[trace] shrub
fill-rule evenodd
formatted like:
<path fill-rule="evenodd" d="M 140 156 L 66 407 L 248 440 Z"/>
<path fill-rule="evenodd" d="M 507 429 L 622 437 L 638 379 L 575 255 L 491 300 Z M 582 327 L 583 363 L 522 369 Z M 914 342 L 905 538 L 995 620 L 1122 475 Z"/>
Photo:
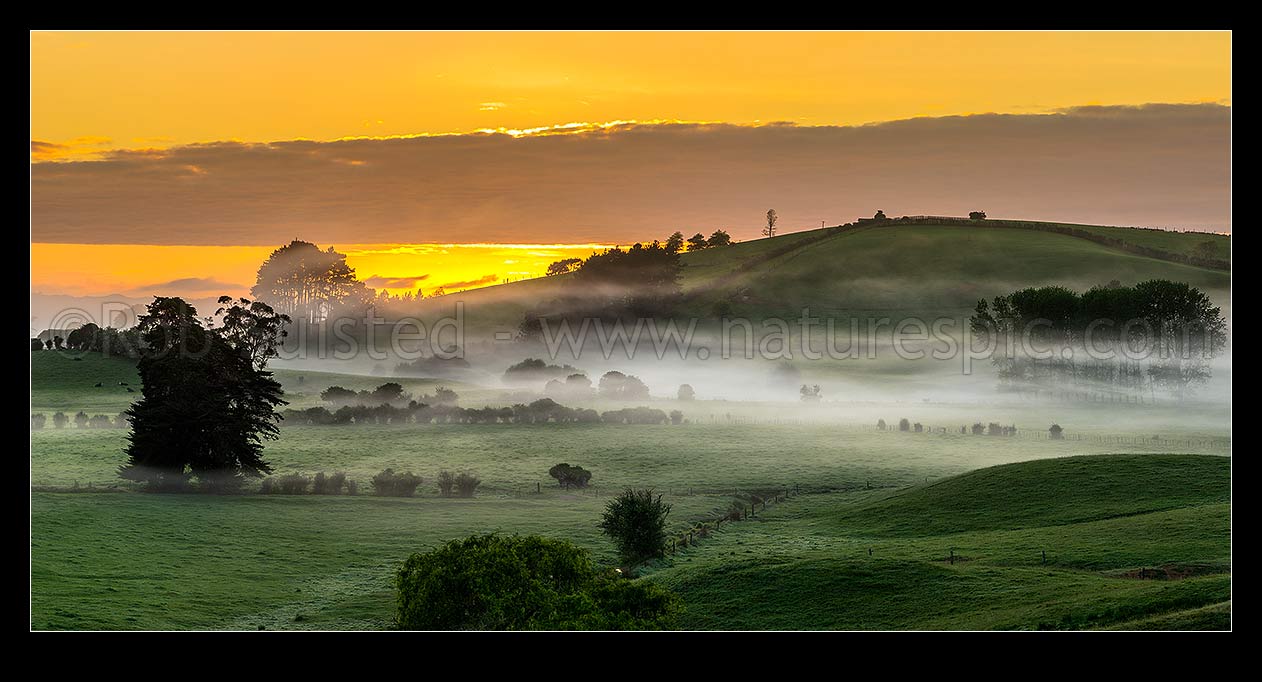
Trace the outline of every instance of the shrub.
<path fill-rule="evenodd" d="M 90 419 L 88 415 L 83 411 L 79 411 L 74 417 L 74 422 L 77 428 L 85 428 L 88 426 Z"/>
<path fill-rule="evenodd" d="M 388 468 L 371 478 L 371 484 L 377 496 L 412 497 L 416 489 L 422 482 L 422 478 L 409 472 L 403 473 L 395 473 L 392 469 Z"/>
<path fill-rule="evenodd" d="M 91 417 L 88 424 L 89 428 L 110 428 L 112 425 L 112 420 L 108 415 L 98 414 Z"/>
<path fill-rule="evenodd" d="M 31 421 L 31 429 L 43 429 L 47 420 L 43 413 L 35 413 L 30 415 Z"/>
<path fill-rule="evenodd" d="M 979 422 L 972 424 L 971 431 L 972 435 L 984 435 L 985 431 L 985 427 Z"/>
<path fill-rule="evenodd" d="M 899 422 L 899 431 L 905 432 L 910 430 L 910 424 L 908 419 L 902 418 Z"/>
<path fill-rule="evenodd" d="M 455 476 L 449 471 L 443 470 L 439 472 L 436 480 L 441 496 L 446 497 L 451 497 L 455 483 Z"/>
<path fill-rule="evenodd" d="M 1049 438 L 1051 439 L 1058 440 L 1063 439 L 1063 428 L 1058 424 L 1053 424 L 1049 429 Z"/>
<path fill-rule="evenodd" d="M 481 482 L 479 478 L 469 472 L 464 472 L 457 475 L 454 480 L 458 496 L 464 498 L 470 498 L 474 496 L 474 493 Z"/>
<path fill-rule="evenodd" d="M 393 625 L 396 629 L 423 630 L 622 630 L 659 629 L 669 626 L 677 603 L 674 596 L 655 584 L 629 580 L 597 569 L 586 551 L 565 541 L 535 536 L 475 535 L 462 540 L 454 540 L 431 552 L 411 554 L 396 574 L 397 609 Z"/>
<path fill-rule="evenodd" d="M 64 413 L 59 411 L 53 415 L 53 424 L 55 428 L 60 429 L 65 427 L 70 420 Z"/>
<path fill-rule="evenodd" d="M 587 487 L 592 475 L 591 472 L 579 466 L 571 466 L 566 463 L 562 463 L 553 466 L 549 470 L 549 476 L 557 480 L 559 485 L 565 488 L 574 487 Z"/>
<path fill-rule="evenodd" d="M 324 472 L 322 471 L 316 474 L 312 480 L 312 494 L 320 495 L 327 494 L 327 478 Z"/>
<path fill-rule="evenodd" d="M 679 410 L 672 410 L 669 414 L 669 419 L 673 425 L 678 425 L 682 423 L 683 419 L 683 413 Z"/>
<path fill-rule="evenodd" d="M 298 473 L 293 473 L 276 477 L 275 486 L 280 494 L 293 495 L 301 495 L 306 493 L 307 489 L 311 482 L 310 478 Z"/>
<path fill-rule="evenodd" d="M 922 433 L 924 429 L 921 423 L 918 422 L 913 425 L 914 432 L 918 433 Z"/>
<path fill-rule="evenodd" d="M 885 431 L 887 428 L 886 422 L 882 419 L 879 419 L 877 425 L 878 430 Z"/>
<path fill-rule="evenodd" d="M 651 489 L 637 490 L 629 488 L 607 504 L 600 525 L 602 531 L 612 539 L 624 563 L 630 565 L 651 558 L 661 556 L 666 539 L 666 520 L 672 505 L 662 503 L 662 495 L 655 495 Z"/>

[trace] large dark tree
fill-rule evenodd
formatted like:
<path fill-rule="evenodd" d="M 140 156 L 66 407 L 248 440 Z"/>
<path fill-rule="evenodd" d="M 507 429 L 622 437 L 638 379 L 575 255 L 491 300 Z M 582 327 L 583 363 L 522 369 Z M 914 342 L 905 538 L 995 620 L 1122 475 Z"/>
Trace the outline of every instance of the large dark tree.
<path fill-rule="evenodd" d="M 285 404 L 280 386 L 264 368 L 266 360 L 275 354 L 276 337 L 266 338 L 264 330 L 276 330 L 284 319 L 264 306 L 254 307 L 248 315 L 231 316 L 232 323 L 221 327 L 205 327 L 192 307 L 178 297 L 156 297 L 138 324 L 144 349 L 137 365 L 142 383 L 142 397 L 124 413 L 131 423 L 127 463 L 119 469 L 122 477 L 147 483 L 155 489 L 179 489 L 195 476 L 204 489 L 233 489 L 246 477 L 271 473 L 271 468 L 262 458 L 262 441 L 278 437 L 276 406 Z"/>
<path fill-rule="evenodd" d="M 346 256 L 332 249 L 322 250 L 314 244 L 294 239 L 290 244 L 277 248 L 258 269 L 255 286 L 251 290 L 253 297 L 270 305 L 273 309 L 294 319 L 305 319 L 310 322 L 318 322 L 327 318 L 337 306 L 365 302 L 370 294 L 364 284 L 357 280 L 353 269 L 346 264 Z"/>

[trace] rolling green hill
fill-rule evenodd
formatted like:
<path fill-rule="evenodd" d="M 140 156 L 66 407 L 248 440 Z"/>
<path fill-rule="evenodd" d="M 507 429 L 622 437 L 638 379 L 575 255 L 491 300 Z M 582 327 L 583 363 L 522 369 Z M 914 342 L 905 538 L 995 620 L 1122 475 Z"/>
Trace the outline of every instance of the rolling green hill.
<path fill-rule="evenodd" d="M 970 311 L 977 301 L 1025 287 L 1056 284 L 1082 289 L 1116 280 L 1128 285 L 1152 277 L 1184 281 L 1205 290 L 1225 306 L 1231 273 L 1139 255 L 1070 235 L 1024 229 L 1001 229 L 981 226 L 915 224 L 848 229 L 822 228 L 683 254 L 682 288 L 686 299 L 679 315 L 709 317 L 721 301 L 736 315 L 796 317 L 804 306 L 819 314 L 957 315 Z M 466 319 L 473 334 L 515 329 L 527 310 L 548 309 L 550 301 L 567 292 L 568 277 L 558 276 L 477 289 L 423 302 L 418 310 L 423 318 L 451 315 L 456 300 L 464 303 Z M 1176 254 L 1189 254 L 1203 241 L 1215 241 L 1219 258 L 1230 258 L 1230 237 L 1129 228 L 1074 225 L 1079 229 Z"/>
<path fill-rule="evenodd" d="M 1209 456 L 1073 456 L 983 469 L 891 496 L 876 493 L 806 496 L 785 502 L 752 521 L 727 525 L 724 531 L 666 561 L 649 577 L 677 591 L 686 605 L 683 627 L 702 629 L 995 629 L 1160 628 L 1164 627 L 1221 628 L 1230 625 L 1230 546 L 1229 461 Z"/>

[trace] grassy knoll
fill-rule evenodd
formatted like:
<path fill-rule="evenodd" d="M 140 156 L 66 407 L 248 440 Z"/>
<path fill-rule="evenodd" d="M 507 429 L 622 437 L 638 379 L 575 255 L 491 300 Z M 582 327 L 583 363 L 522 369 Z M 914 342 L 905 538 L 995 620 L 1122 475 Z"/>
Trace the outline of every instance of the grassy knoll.
<path fill-rule="evenodd" d="M 702 309 L 720 299 L 730 300 L 735 314 L 749 316 L 784 315 L 795 316 L 806 306 L 815 314 L 904 315 L 951 315 L 969 311 L 978 299 L 1005 293 L 1023 287 L 1056 284 L 1082 289 L 1116 279 L 1128 284 L 1157 277 L 1183 281 L 1213 293 L 1227 290 L 1231 274 L 1138 256 L 1092 242 L 1059 234 L 1013 229 L 989 229 L 977 227 L 911 225 L 856 231 L 809 244 L 761 264 L 729 282 L 725 287 L 697 298 Z"/>
<path fill-rule="evenodd" d="M 1142 461 L 1126 456 L 1060 459 L 999 467 L 949 479 L 932 486 L 964 497 L 979 491 L 979 477 L 1014 483 L 1025 475 L 1063 493 L 1091 483 L 1096 476 L 1121 481 L 1133 467 L 1140 467 L 1130 488 L 1085 489 L 1071 496 L 1095 510 L 1124 514 L 1075 523 L 1064 517 L 1062 505 L 1043 497 L 1044 519 L 1018 506 L 1019 522 L 1008 521 L 1012 502 L 1034 507 L 1018 490 L 1011 495 L 981 494 L 973 505 L 937 510 L 911 492 L 894 498 L 871 492 L 798 497 L 763 513 L 758 520 L 731 525 L 702 544 L 662 563 L 651 578 L 677 591 L 688 606 L 683 625 L 700 629 L 1004 629 L 1133 627 L 1221 627 L 1228 617 L 1217 604 L 1230 599 L 1230 514 L 1223 460 L 1211 457 L 1158 457 Z M 883 525 L 882 516 L 902 513 L 923 520 L 920 536 L 868 534 Z M 991 520 L 962 533 L 944 529 L 933 518 L 950 517 L 963 511 Z M 1191 577 L 1174 580 L 1135 579 L 1134 569 L 1169 566 Z M 1194 475 L 1205 480 L 1195 493 L 1171 495 Z M 1146 500 L 1155 511 L 1137 513 L 1133 499 Z M 904 499 L 906 511 L 889 503 Z"/>

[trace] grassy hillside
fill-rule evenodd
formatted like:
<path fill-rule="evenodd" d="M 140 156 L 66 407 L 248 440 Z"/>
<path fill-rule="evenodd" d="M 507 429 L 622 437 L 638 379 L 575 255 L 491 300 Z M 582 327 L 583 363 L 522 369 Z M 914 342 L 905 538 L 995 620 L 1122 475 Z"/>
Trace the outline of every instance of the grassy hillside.
<path fill-rule="evenodd" d="M 705 284 L 693 285 L 698 294 L 696 310 L 703 313 L 720 300 L 728 300 L 738 315 L 796 315 L 804 306 L 823 314 L 956 314 L 969 311 L 979 298 L 990 297 L 1024 287 L 1056 284 L 1082 289 L 1116 279 L 1128 284 L 1151 278 L 1175 279 L 1220 294 L 1229 288 L 1229 273 L 1137 256 L 1088 241 L 1054 233 L 961 226 L 926 226 L 915 225 L 877 228 L 841 234 L 806 245 L 766 262 L 707 291 Z"/>
<path fill-rule="evenodd" d="M 1145 454 L 1052 459 L 986 468 L 930 484 L 919 486 L 844 511 L 836 517 L 840 528 L 851 534 L 879 536 L 922 536 L 981 530 L 998 530 L 1075 523 L 1153 512 L 1211 502 L 1229 502 L 1230 461 L 1224 458 Z"/>
<path fill-rule="evenodd" d="M 1009 629 L 1125 627 L 1221 627 L 1230 620 L 1220 604 L 1230 599 L 1230 509 L 1224 459 L 1192 456 L 1104 457 L 1043 460 L 975 472 L 937 483 L 938 490 L 978 496 L 943 509 L 915 489 L 893 498 L 870 492 L 800 497 L 772 508 L 756 520 L 736 524 L 665 562 L 650 578 L 677 591 L 687 605 L 684 627 L 707 629 L 938 629 Z M 1046 496 L 1033 503 L 1018 492 L 1006 495 L 984 485 L 988 479 L 1031 489 L 1071 492 L 1081 507 L 1115 515 L 1088 521 L 1070 521 L 1063 504 Z M 921 520 L 917 533 L 880 534 L 888 516 Z M 1131 480 L 1130 488 L 1092 483 L 1099 477 L 1111 481 Z M 959 515 L 972 523 L 938 523 L 934 519 Z M 1200 481 L 1190 492 L 1176 492 L 1193 479 Z M 1139 579 L 1172 574 L 1177 579 Z M 1139 512 L 1145 506 L 1161 511 Z"/>
<path fill-rule="evenodd" d="M 1231 273 L 1140 256 L 1073 236 L 1022 229 L 1000 229 L 966 225 L 896 225 L 840 231 L 828 227 L 683 254 L 682 288 L 689 299 L 680 314 L 709 317 L 720 300 L 730 303 L 734 314 L 752 316 L 796 316 L 804 306 L 823 314 L 847 313 L 953 315 L 970 310 L 978 298 L 992 297 L 1021 287 L 1056 284 L 1082 289 L 1116 279 L 1127 284 L 1155 277 L 1189 282 L 1225 302 Z M 567 290 L 568 278 L 560 276 L 477 289 L 422 303 L 418 311 L 424 319 L 453 314 L 455 302 L 460 300 L 472 335 L 514 330 L 527 310 L 543 308 Z M 1223 236 L 1099 226 L 1074 226 L 1135 244 L 1188 254 L 1201 242 L 1212 239 L 1218 246 L 1220 258 L 1229 258 L 1230 239 Z"/>

